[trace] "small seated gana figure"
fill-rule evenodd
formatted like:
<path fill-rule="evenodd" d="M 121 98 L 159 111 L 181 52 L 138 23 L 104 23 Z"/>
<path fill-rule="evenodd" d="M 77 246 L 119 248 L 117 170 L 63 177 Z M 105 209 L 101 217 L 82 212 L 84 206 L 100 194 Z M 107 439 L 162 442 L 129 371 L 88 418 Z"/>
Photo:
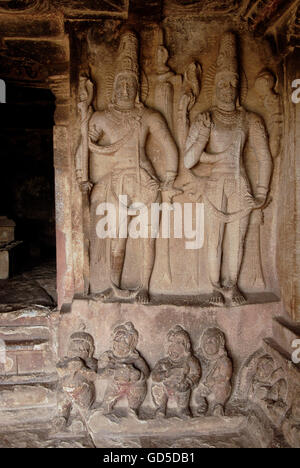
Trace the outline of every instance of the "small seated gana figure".
<path fill-rule="evenodd" d="M 161 417 L 165 417 L 167 413 L 168 402 L 172 399 L 176 401 L 176 416 L 184 419 L 192 416 L 190 408 L 190 402 L 192 391 L 199 383 L 201 376 L 201 367 L 199 361 L 193 354 L 191 341 L 188 333 L 180 326 L 177 326 L 168 332 L 166 345 L 167 351 L 167 357 L 159 361 L 152 372 L 152 396 L 157 409 L 156 416 Z"/>
<path fill-rule="evenodd" d="M 150 374 L 149 368 L 147 364 L 136 349 L 138 341 L 138 333 L 131 322 L 115 327 L 113 332 L 112 345 L 112 349 L 104 353 L 100 358 L 98 372 L 102 378 L 108 379 L 109 381 L 105 394 L 102 408 L 104 415 L 111 415 L 115 406 L 123 397 L 127 398 L 129 409 L 129 414 L 138 417 L 140 408 L 145 399 L 147 391 L 147 379 Z"/>
<path fill-rule="evenodd" d="M 209 328 L 203 333 L 200 344 L 199 355 L 201 355 L 201 362 L 206 363 L 206 371 L 204 374 L 203 380 L 200 384 L 197 393 L 197 398 L 199 405 L 199 412 L 202 413 L 201 408 L 205 408 L 209 414 L 216 416 L 224 416 L 225 412 L 225 406 L 232 392 L 231 380 L 233 372 L 232 362 L 227 353 L 225 342 L 225 336 L 223 332 L 217 328 Z"/>
<path fill-rule="evenodd" d="M 93 337 L 89 334 L 85 332 L 76 332 L 70 338 L 67 356 L 57 364 L 57 369 L 60 379 L 60 391 L 58 397 L 58 407 L 59 415 L 56 423 L 59 427 L 68 426 L 70 422 L 70 417 L 73 410 L 82 416 L 91 408 L 95 400 L 95 387 L 94 382 L 97 377 L 97 361 L 93 356 L 95 350 Z"/>
<path fill-rule="evenodd" d="M 256 400 L 265 402 L 270 407 L 281 409 L 286 407 L 286 403 L 287 385 L 286 380 L 282 378 L 283 374 L 283 368 L 278 368 L 274 360 L 271 356 L 266 355 L 261 357 L 258 361 L 255 374 L 253 378 L 250 390 L 250 398 Z"/>

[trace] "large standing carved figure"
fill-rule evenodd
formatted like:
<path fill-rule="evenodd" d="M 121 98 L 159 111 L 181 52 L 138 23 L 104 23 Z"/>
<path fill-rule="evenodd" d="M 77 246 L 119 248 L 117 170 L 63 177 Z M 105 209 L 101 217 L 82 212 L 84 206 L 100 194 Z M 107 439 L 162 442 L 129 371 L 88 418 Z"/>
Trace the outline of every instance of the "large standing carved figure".
<path fill-rule="evenodd" d="M 99 367 L 98 372 L 101 377 L 110 380 L 106 390 L 102 406 L 104 415 L 111 415 L 116 404 L 125 396 L 128 402 L 130 413 L 134 416 L 139 416 L 139 410 L 146 397 L 147 389 L 147 379 L 150 374 L 149 367 L 136 348 L 138 341 L 138 333 L 131 322 L 129 322 L 116 327 L 113 332 L 112 349 L 104 353 L 99 360 Z"/>
<path fill-rule="evenodd" d="M 111 104 L 103 111 L 93 113 L 89 123 L 90 179 L 93 185 L 91 197 L 91 292 L 100 293 L 93 286 L 95 277 L 101 274 L 101 240 L 97 238 L 96 231 L 97 217 L 96 210 L 100 202 L 108 202 L 114 205 L 119 219 L 119 195 L 127 196 L 128 208 L 133 205 L 143 204 L 149 207 L 152 203 L 160 201 L 160 191 L 171 191 L 177 175 L 178 167 L 178 156 L 177 149 L 164 118 L 159 113 L 145 107 L 140 101 L 139 94 L 140 85 L 138 59 L 138 42 L 136 36 L 129 31 L 122 35 L 117 59 L 112 99 Z M 120 238 L 110 240 L 110 288 L 102 294 L 103 299 L 131 297 L 131 292 L 121 290 L 122 275 L 125 258 L 128 231 L 132 217 L 128 216 L 123 225 L 117 226 L 117 232 L 126 226 L 125 231 Z M 143 270 L 140 287 L 136 295 L 136 301 L 143 303 L 149 302 L 149 285 L 155 259 L 155 238 L 142 239 L 143 245 L 143 257 L 142 266 Z M 159 180 L 149 158 L 146 153 L 146 142 L 150 134 L 155 138 L 162 148 L 166 159 L 166 174 L 163 183 Z"/>
<path fill-rule="evenodd" d="M 156 415 L 163 418 L 167 412 L 167 408 L 169 400 L 174 399 L 176 403 L 176 415 L 181 418 L 186 418 L 191 416 L 190 405 L 191 394 L 193 389 L 198 385 L 201 377 L 201 367 L 199 362 L 192 352 L 192 346 L 189 334 L 180 326 L 176 326 L 167 334 L 167 356 L 158 362 L 152 372 L 152 395 L 156 408 Z"/>
<path fill-rule="evenodd" d="M 268 195 L 272 170 L 272 158 L 270 152 L 268 139 L 263 120 L 258 116 L 239 106 L 239 76 L 235 34 L 228 32 L 222 37 L 215 80 L 215 106 L 205 113 L 199 115 L 191 127 L 186 145 L 185 158 L 185 167 L 191 169 L 199 163 L 211 164 L 211 174 L 206 183 L 203 195 L 206 206 L 206 230 L 208 242 L 208 264 L 213 293 L 209 301 L 210 305 L 223 306 L 227 296 L 230 306 L 238 306 L 245 303 L 245 298 L 237 286 L 243 257 L 244 243 L 248 228 L 250 215 L 253 210 L 264 206 Z M 257 184 L 252 191 L 243 160 L 246 143 L 252 146 L 258 159 L 259 169 Z"/>

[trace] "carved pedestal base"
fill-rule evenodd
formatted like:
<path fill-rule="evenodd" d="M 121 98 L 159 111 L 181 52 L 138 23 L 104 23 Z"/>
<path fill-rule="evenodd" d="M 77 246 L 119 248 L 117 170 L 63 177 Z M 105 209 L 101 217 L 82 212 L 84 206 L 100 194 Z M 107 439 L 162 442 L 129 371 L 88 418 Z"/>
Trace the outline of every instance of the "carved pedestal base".
<path fill-rule="evenodd" d="M 236 417 L 227 417 L 219 418 L 215 417 L 203 418 L 196 418 L 186 421 L 182 421 L 177 418 L 169 418 L 166 420 L 160 420 L 138 421 L 133 418 L 122 419 L 118 422 L 112 422 L 107 418 L 100 415 L 98 411 L 94 411 L 89 420 L 88 425 L 91 432 L 92 438 L 96 447 L 113 448 L 122 447 L 147 448 L 151 447 L 164 448 L 203 448 L 216 447 L 221 448 L 262 447 L 267 446 L 270 441 L 266 435 L 263 440 L 258 438 L 260 431 L 260 424 L 258 420 L 254 420 L 257 430 L 252 432 L 253 428 L 249 422 L 248 418 L 242 416 Z"/>

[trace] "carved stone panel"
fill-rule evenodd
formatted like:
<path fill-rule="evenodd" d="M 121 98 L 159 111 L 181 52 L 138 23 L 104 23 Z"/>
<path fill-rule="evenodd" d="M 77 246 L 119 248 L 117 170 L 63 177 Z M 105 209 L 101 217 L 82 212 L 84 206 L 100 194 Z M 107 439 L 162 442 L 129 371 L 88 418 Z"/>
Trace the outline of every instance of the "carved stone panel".
<path fill-rule="evenodd" d="M 100 301 L 120 301 L 131 302 L 168 301 L 187 297 L 203 306 L 239 306 L 257 299 L 259 293 L 263 302 L 276 297 L 276 284 L 275 265 L 271 256 L 262 256 L 262 250 L 269 252 L 274 237 L 267 236 L 267 227 L 275 237 L 278 164 L 273 172 L 273 161 L 279 156 L 282 127 L 282 108 L 280 96 L 275 90 L 275 80 L 273 71 L 253 70 L 253 63 L 260 60 L 253 43 L 245 44 L 237 34 L 226 31 L 218 36 L 207 28 L 200 32 L 198 27 L 193 33 L 195 39 L 187 38 L 192 51 L 196 37 L 202 39 L 197 57 L 192 53 L 183 56 L 173 45 L 185 41 L 175 22 L 168 20 L 165 27 L 151 26 L 139 35 L 133 30 L 122 33 L 118 23 L 111 24 L 110 32 L 106 27 L 98 34 L 94 27 L 86 33 L 86 59 L 91 68 L 91 73 L 78 75 L 77 94 L 81 138 L 75 157 L 76 178 L 82 192 L 82 228 L 84 235 L 85 254 L 83 268 L 86 294 L 90 293 Z M 193 242 L 188 241 L 188 227 L 197 226 Z M 157 215 L 154 231 L 153 208 L 158 206 L 163 215 Z M 268 88 L 269 93 L 261 103 L 260 88 Z M 108 219 L 107 206 L 112 207 L 112 218 Z M 264 269 L 272 271 L 266 282 Z M 252 78 L 254 82 L 249 93 L 249 82 Z M 145 48 L 146 40 L 152 47 Z"/>

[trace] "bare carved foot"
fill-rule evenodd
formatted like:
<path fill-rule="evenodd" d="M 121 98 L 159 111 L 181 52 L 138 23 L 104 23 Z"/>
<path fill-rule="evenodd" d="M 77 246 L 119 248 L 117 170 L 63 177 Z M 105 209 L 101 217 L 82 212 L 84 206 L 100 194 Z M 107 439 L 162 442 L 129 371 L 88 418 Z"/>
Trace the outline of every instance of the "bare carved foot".
<path fill-rule="evenodd" d="M 175 417 L 177 417 L 182 420 L 187 420 L 193 417 L 190 410 L 188 409 L 178 409 L 175 414 Z"/>
<path fill-rule="evenodd" d="M 112 287 L 109 288 L 103 292 L 97 295 L 96 297 L 102 301 L 106 301 L 114 299 L 129 299 L 134 296 L 135 293 L 128 290 L 123 290 L 119 288 L 115 285 L 113 283 Z"/>
<path fill-rule="evenodd" d="M 142 289 L 139 290 L 136 296 L 136 301 L 138 304 L 142 304 L 145 305 L 149 304 L 150 300 L 150 298 L 149 293 L 147 289 L 142 288 Z"/>
<path fill-rule="evenodd" d="M 246 304 L 247 302 L 247 300 L 246 299 L 237 286 L 234 286 L 231 293 L 231 306 L 235 307 L 236 306 L 241 306 Z"/>
<path fill-rule="evenodd" d="M 209 299 L 208 303 L 210 304 L 208 305 L 220 307 L 224 306 L 225 302 L 223 295 L 218 291 L 216 290 L 214 290 L 213 293 Z"/>
<path fill-rule="evenodd" d="M 166 417 L 166 409 L 164 408 L 158 408 L 155 413 L 155 418 L 160 419 L 165 419 Z"/>
<path fill-rule="evenodd" d="M 223 407 L 221 404 L 219 404 L 215 406 L 212 413 L 214 415 L 212 416 L 217 416 L 221 417 L 225 416 L 224 408 Z"/>
<path fill-rule="evenodd" d="M 108 288 L 108 289 L 98 295 L 97 294 L 97 299 L 98 298 L 103 301 L 107 300 L 112 299 L 115 295 L 113 288 Z"/>
<path fill-rule="evenodd" d="M 110 413 L 112 414 L 104 414 L 105 417 L 111 422 L 115 424 L 120 424 L 120 419 L 117 415 Z"/>
<path fill-rule="evenodd" d="M 135 419 L 139 419 L 139 409 L 131 408 L 128 411 L 128 415 L 129 417 L 133 417 Z"/>

